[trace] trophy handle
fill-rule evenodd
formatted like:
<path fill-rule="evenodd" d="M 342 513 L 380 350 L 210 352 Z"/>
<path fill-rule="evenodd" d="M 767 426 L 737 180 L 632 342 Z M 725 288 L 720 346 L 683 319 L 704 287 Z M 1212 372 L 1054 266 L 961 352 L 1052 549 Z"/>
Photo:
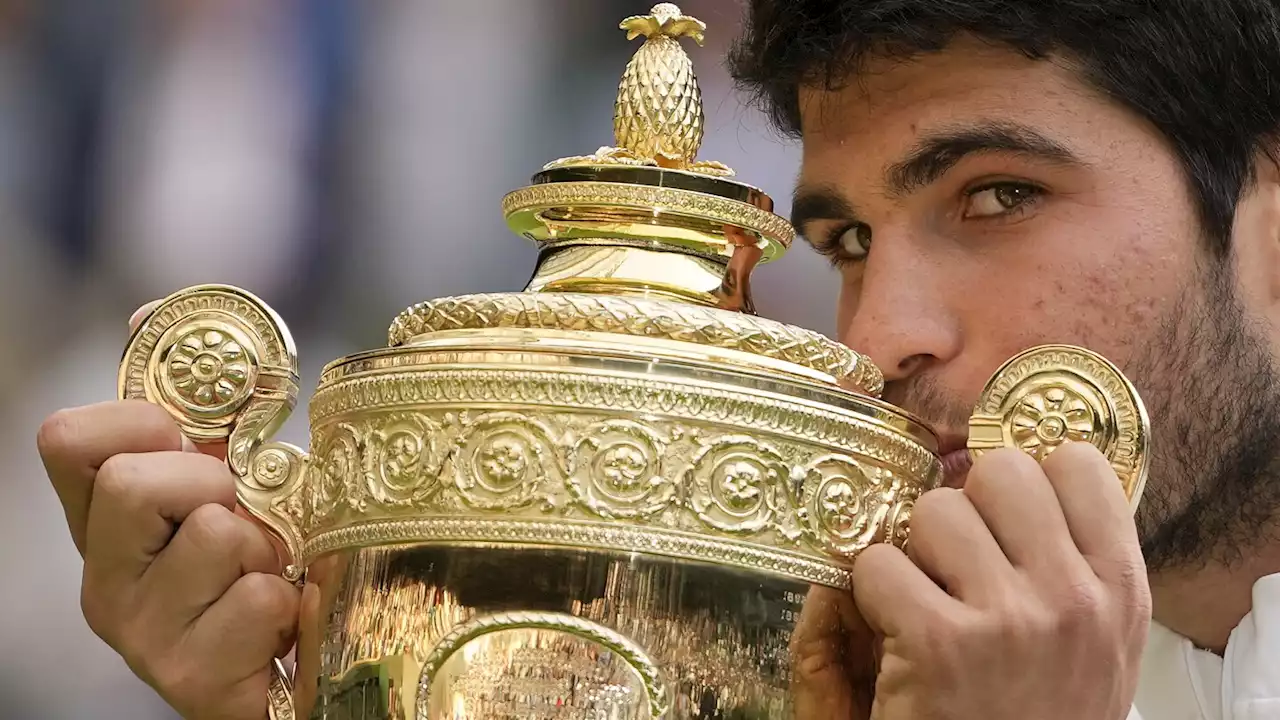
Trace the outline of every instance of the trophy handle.
<path fill-rule="evenodd" d="M 296 720 L 296 714 L 292 699 L 292 681 L 289 674 L 279 659 L 274 659 L 270 667 L 271 678 L 268 688 L 268 720 Z"/>
<path fill-rule="evenodd" d="M 968 451 L 975 458 L 987 451 L 1004 447 L 1017 447 L 1040 461 L 1066 442 L 1089 442 L 1099 449 L 1114 468 L 1134 511 L 1140 500 L 1148 473 L 1150 430 L 1148 415 L 1136 389 L 1114 364 L 1092 351 L 1069 345 L 1046 345 L 1028 349 L 1007 361 L 989 380 L 969 421 Z"/>
<path fill-rule="evenodd" d="M 283 576 L 294 583 L 302 577 L 301 530 L 286 512 L 285 500 L 295 493 L 303 477 L 308 456 L 296 446 L 268 440 L 286 420 L 295 405 L 299 384 L 296 348 L 282 319 L 262 301 L 237 287 L 204 284 L 182 290 L 162 300 L 132 333 L 119 368 L 118 395 L 121 399 L 144 399 L 165 408 L 194 443 L 227 443 L 226 462 L 236 478 L 238 502 L 281 540 L 289 556 Z M 269 720 L 294 720 L 291 679 L 279 659 L 272 662 L 268 696 Z"/>
<path fill-rule="evenodd" d="M 299 386 L 297 354 L 284 322 L 262 301 L 242 289 L 220 285 L 203 285 L 184 289 L 160 301 L 132 333 L 119 368 L 118 395 L 121 399 L 143 399 L 165 408 L 194 443 L 227 443 L 226 462 L 236 478 L 238 503 L 280 538 L 289 556 L 283 575 L 294 583 L 302 577 L 301 530 L 288 513 L 285 501 L 296 492 L 304 475 L 307 457 L 301 449 L 286 443 L 268 441 L 288 417 L 295 404 Z"/>

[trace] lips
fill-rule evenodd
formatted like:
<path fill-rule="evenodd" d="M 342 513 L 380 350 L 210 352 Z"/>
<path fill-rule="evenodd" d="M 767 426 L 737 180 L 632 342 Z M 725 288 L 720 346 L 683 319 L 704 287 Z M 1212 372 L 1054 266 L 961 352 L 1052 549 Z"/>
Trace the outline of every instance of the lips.
<path fill-rule="evenodd" d="M 972 459 L 967 449 L 962 447 L 945 453 L 940 457 L 944 474 L 943 481 L 943 487 L 962 488 L 966 481 L 968 472 L 972 464 Z"/>

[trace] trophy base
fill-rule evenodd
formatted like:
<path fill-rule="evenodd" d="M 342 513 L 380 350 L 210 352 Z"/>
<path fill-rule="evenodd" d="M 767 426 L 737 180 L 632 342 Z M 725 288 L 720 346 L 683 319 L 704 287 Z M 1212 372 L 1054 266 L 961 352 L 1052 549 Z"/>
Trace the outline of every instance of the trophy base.
<path fill-rule="evenodd" d="M 791 644 L 810 586 L 800 581 L 716 565 L 640 553 L 596 552 L 562 548 L 492 544 L 464 546 L 414 545 L 351 550 L 317 559 L 308 573 L 309 595 L 303 614 L 303 638 L 318 638 L 300 645 L 294 697 L 299 717 L 328 720 L 481 720 L 705 718 L 787 718 L 793 715 Z"/>

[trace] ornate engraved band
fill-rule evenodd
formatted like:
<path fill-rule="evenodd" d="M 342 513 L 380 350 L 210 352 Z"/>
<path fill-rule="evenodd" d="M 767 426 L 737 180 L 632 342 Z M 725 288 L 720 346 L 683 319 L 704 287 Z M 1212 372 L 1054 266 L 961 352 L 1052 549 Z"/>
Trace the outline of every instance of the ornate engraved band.
<path fill-rule="evenodd" d="M 339 548 L 405 542 L 514 542 L 649 552 L 781 573 L 808 581 L 844 587 L 849 559 L 874 542 L 904 543 L 907 519 L 915 499 L 938 481 L 940 462 L 920 444 L 874 420 L 762 394 L 673 381 L 556 371 L 423 369 L 374 372 L 325 383 L 312 403 L 312 449 L 305 481 L 271 505 L 302 534 L 307 559 Z"/>
<path fill-rule="evenodd" d="M 502 212 L 506 218 L 518 213 L 539 212 L 563 206 L 615 207 L 651 212 L 657 209 L 664 213 L 688 215 L 703 220 L 737 226 L 789 248 L 795 236 L 795 229 L 783 218 L 746 203 L 703 193 L 675 188 L 600 182 L 573 182 L 531 186 L 509 193 L 502 201 Z"/>
<path fill-rule="evenodd" d="M 367 412 L 434 405 L 454 410 L 510 403 L 558 408 L 571 407 L 628 417 L 638 414 L 720 424 L 734 428 L 749 428 L 869 458 L 932 487 L 940 480 L 941 466 L 936 455 L 905 435 L 882 426 L 880 420 L 770 396 L 754 396 L 741 390 L 636 377 L 610 376 L 564 371 L 533 371 L 477 369 L 422 369 L 418 371 L 399 369 L 343 379 L 324 378 L 309 408 L 314 427 L 337 420 L 355 419 Z"/>
<path fill-rule="evenodd" d="M 388 332 L 390 346 L 401 346 L 417 335 L 450 330 L 512 328 L 597 332 L 676 341 L 739 351 L 788 362 L 853 383 L 875 397 L 883 390 L 883 374 L 867 357 L 816 332 L 746 314 L 712 308 L 638 298 L 575 293 L 514 293 L 510 294 L 480 294 L 445 298 L 413 305 L 394 319 Z"/>

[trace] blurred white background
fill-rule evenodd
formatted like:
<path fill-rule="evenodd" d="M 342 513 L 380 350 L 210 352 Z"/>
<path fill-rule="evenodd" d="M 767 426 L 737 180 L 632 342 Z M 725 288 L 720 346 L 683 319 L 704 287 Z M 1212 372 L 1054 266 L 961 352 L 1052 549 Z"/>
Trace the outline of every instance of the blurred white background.
<path fill-rule="evenodd" d="M 532 270 L 533 247 L 508 233 L 499 212 L 499 199 L 550 160 L 611 144 L 612 104 L 619 76 L 640 41 L 628 42 L 616 23 L 652 5 L 639 0 L 0 0 L 0 459 L 6 469 L 0 485 L 0 718 L 155 720 L 174 717 L 86 627 L 79 609 L 80 562 L 36 453 L 34 437 L 41 419 L 59 408 L 111 399 L 129 313 L 148 300 L 200 281 L 238 284 L 262 297 L 284 315 L 301 349 L 304 387 L 314 386 L 321 365 L 348 352 L 383 345 L 390 318 L 409 304 L 446 294 L 518 290 Z M 685 0 L 681 7 L 710 25 L 705 48 L 686 41 L 704 92 L 709 128 L 700 158 L 723 161 L 773 196 L 785 216 L 799 149 L 775 136 L 759 113 L 745 108 L 722 67 L 726 45 L 737 33 L 741 9 L 727 0 Z M 837 278 L 824 262 L 799 246 L 782 260 L 759 270 L 753 285 L 761 314 L 826 332 L 832 329 Z M 298 410 L 283 439 L 305 443 L 305 412 Z"/>

